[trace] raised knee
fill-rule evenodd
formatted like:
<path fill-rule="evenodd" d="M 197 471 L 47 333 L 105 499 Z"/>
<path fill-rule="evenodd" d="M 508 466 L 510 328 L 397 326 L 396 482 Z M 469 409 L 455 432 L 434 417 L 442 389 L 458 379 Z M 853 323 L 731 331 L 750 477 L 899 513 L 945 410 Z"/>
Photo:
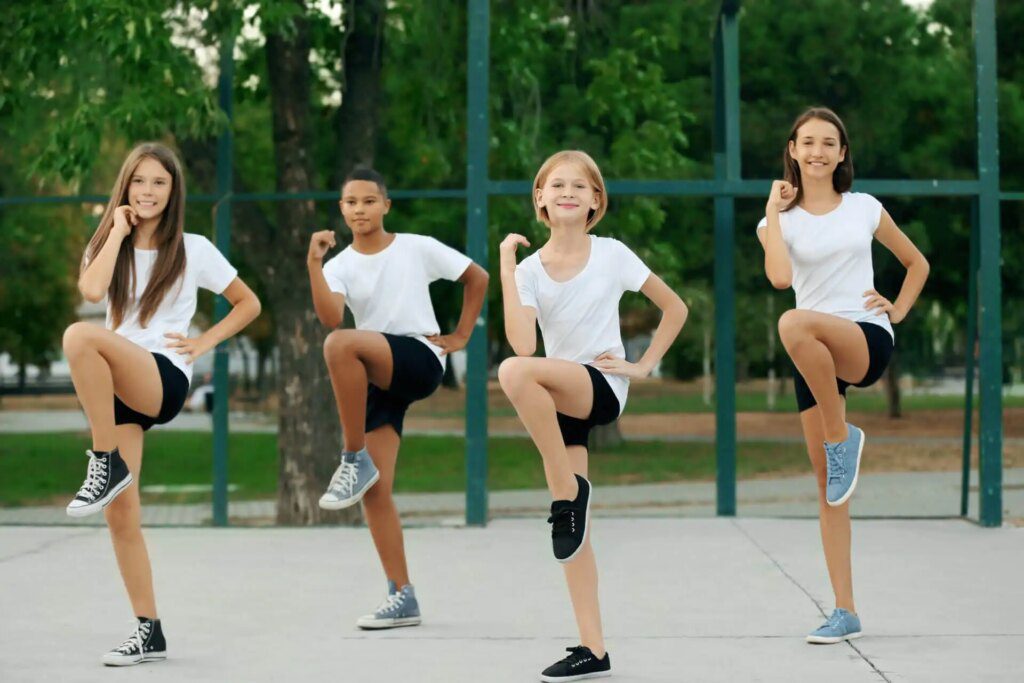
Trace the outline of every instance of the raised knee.
<path fill-rule="evenodd" d="M 94 326 L 88 323 L 82 322 L 75 322 L 68 327 L 65 331 L 62 341 L 63 350 L 66 357 L 70 357 L 80 352 L 88 346 L 94 330 Z"/>
<path fill-rule="evenodd" d="M 499 383 L 506 395 L 511 399 L 517 394 L 525 375 L 525 359 L 517 356 L 513 356 L 505 359 L 499 366 L 498 373 Z"/>
<path fill-rule="evenodd" d="M 328 335 L 324 343 L 324 352 L 325 358 L 331 358 L 349 352 L 353 349 L 353 336 L 349 330 L 335 330 Z"/>
<path fill-rule="evenodd" d="M 780 337 L 784 344 L 791 343 L 800 339 L 807 331 L 804 317 L 801 310 L 792 309 L 783 313 L 780 317 L 778 323 L 778 330 Z"/>

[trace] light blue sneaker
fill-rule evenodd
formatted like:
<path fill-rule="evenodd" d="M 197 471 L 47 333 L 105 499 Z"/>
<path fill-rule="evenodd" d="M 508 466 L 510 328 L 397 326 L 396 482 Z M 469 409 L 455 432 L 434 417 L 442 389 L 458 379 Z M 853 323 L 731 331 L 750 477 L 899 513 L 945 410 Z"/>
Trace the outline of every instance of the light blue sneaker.
<path fill-rule="evenodd" d="M 833 644 L 862 637 L 862 632 L 859 617 L 841 608 L 836 608 L 823 625 L 806 637 L 807 643 L 822 644 Z"/>
<path fill-rule="evenodd" d="M 375 466 L 367 450 L 364 448 L 357 452 L 342 452 L 341 463 L 334 473 L 327 490 L 319 500 L 319 506 L 324 509 L 333 510 L 343 509 L 358 503 L 368 489 L 379 480 L 379 472 Z"/>
<path fill-rule="evenodd" d="M 408 584 L 398 591 L 396 584 L 388 580 L 388 596 L 373 614 L 365 615 L 357 619 L 357 626 L 362 629 L 384 629 L 408 626 L 415 626 L 421 624 L 421 617 L 413 585 Z"/>
<path fill-rule="evenodd" d="M 865 440 L 863 431 L 847 422 L 848 436 L 845 441 L 837 443 L 825 442 L 826 468 L 827 472 L 826 493 L 826 500 L 829 506 L 839 506 L 843 504 L 851 497 L 857 484 L 860 462 Z"/>

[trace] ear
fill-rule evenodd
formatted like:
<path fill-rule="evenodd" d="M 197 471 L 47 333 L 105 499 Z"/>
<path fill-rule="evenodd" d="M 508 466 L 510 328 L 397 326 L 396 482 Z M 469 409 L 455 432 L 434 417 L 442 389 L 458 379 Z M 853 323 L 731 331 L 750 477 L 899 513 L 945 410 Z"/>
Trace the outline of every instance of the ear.
<path fill-rule="evenodd" d="M 787 146 L 788 152 L 791 157 L 795 158 L 794 152 L 796 145 L 794 140 L 789 140 Z"/>
<path fill-rule="evenodd" d="M 540 208 L 543 194 L 542 188 L 537 188 L 535 191 L 535 206 Z"/>
<path fill-rule="evenodd" d="M 390 198 L 385 198 L 383 201 L 383 208 L 382 215 L 387 215 L 391 207 L 392 202 Z"/>
<path fill-rule="evenodd" d="M 343 200 L 339 200 L 338 203 L 338 205 L 339 211 L 343 211 L 343 208 L 344 204 Z"/>
<path fill-rule="evenodd" d="M 840 150 L 839 158 L 839 162 L 841 163 L 845 160 L 847 152 L 847 148 L 846 146 L 842 146 Z"/>

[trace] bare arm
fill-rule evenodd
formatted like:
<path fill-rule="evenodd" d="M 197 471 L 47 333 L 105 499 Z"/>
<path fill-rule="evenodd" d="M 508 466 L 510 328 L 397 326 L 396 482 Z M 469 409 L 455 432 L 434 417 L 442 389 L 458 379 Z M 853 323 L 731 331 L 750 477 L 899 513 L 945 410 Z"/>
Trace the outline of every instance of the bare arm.
<path fill-rule="evenodd" d="M 327 250 L 336 245 L 333 231 L 326 230 L 314 233 L 311 238 L 310 248 L 307 257 L 307 265 L 314 308 L 318 318 L 324 326 L 333 329 L 342 324 L 345 302 L 345 298 L 342 294 L 331 291 L 324 276 L 322 260 Z"/>
<path fill-rule="evenodd" d="M 500 258 L 500 271 L 503 301 L 503 308 L 506 336 L 514 352 L 520 356 L 530 356 L 535 353 L 537 344 L 536 321 L 536 309 L 522 305 L 515 280 L 516 260 L 516 249 L 519 244 L 531 246 L 524 236 L 512 233 L 505 237 L 499 248 Z"/>
<path fill-rule="evenodd" d="M 878 228 L 875 232 L 875 238 L 893 253 L 907 271 L 898 296 L 892 303 L 873 290 L 864 293 L 870 297 L 864 306 L 868 309 L 878 309 L 887 312 L 892 323 L 899 323 L 904 319 L 922 291 L 930 271 L 930 266 L 926 258 L 907 236 L 898 228 L 888 212 L 883 209 Z"/>
<path fill-rule="evenodd" d="M 165 337 L 172 339 L 166 346 L 187 357 L 192 361 L 215 347 L 220 343 L 232 337 L 243 329 L 261 313 L 261 305 L 257 296 L 241 279 L 236 277 L 221 294 L 233 305 L 231 311 L 220 321 L 194 340 L 175 333 L 166 333 Z"/>
<path fill-rule="evenodd" d="M 662 316 L 648 349 L 637 363 L 630 363 L 623 359 L 617 358 L 609 354 L 602 354 L 592 364 L 597 369 L 634 378 L 647 377 L 669 349 L 683 327 L 688 314 L 688 308 L 678 295 L 659 277 L 652 273 L 647 279 L 640 291 L 662 311 Z"/>
<path fill-rule="evenodd" d="M 468 342 L 481 312 L 486 294 L 489 276 L 485 270 L 475 263 L 471 263 L 457 280 L 464 285 L 462 310 L 455 332 L 448 335 L 434 335 L 426 338 L 443 349 L 442 356 L 464 348 Z"/>
<path fill-rule="evenodd" d="M 786 181 L 774 181 L 766 208 L 767 227 L 757 229 L 757 233 L 765 252 L 765 273 L 775 289 L 788 289 L 792 283 L 792 266 L 783 237 L 779 215 L 795 198 L 796 188 Z"/>
<path fill-rule="evenodd" d="M 131 233 L 132 227 L 138 223 L 138 218 L 133 209 L 128 206 L 121 206 L 114 210 L 114 223 L 102 248 L 88 264 L 79 277 L 78 286 L 80 292 L 86 300 L 92 303 L 98 303 L 106 296 L 114 272 L 119 251 L 123 242 Z"/>

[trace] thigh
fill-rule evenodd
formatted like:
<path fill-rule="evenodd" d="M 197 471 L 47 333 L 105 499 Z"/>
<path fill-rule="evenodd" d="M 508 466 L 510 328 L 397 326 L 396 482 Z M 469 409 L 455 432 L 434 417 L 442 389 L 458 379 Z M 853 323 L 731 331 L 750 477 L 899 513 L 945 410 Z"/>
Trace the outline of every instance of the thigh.
<path fill-rule="evenodd" d="M 820 312 L 794 309 L 786 312 L 780 322 L 780 329 L 787 325 L 812 335 L 826 346 L 833 358 L 837 377 L 852 384 L 862 381 L 868 370 L 870 358 L 866 337 L 860 326 L 849 320 Z"/>
<path fill-rule="evenodd" d="M 123 403 L 134 410 L 150 417 L 159 415 L 163 400 L 163 389 L 158 367 L 152 353 L 138 345 L 111 331 L 95 326 L 96 330 L 90 333 L 90 342 L 105 360 L 110 368 L 115 393 Z"/>
<path fill-rule="evenodd" d="M 367 330 L 346 329 L 333 331 L 329 336 L 325 346 L 329 348 L 335 346 L 352 350 L 366 368 L 367 378 L 369 382 L 383 389 L 388 389 L 391 383 L 393 371 L 393 358 L 391 348 L 384 334 Z"/>
<path fill-rule="evenodd" d="M 516 359 L 513 371 L 537 383 L 549 392 L 554 402 L 557 412 L 579 419 L 589 419 L 593 406 L 593 385 L 587 369 L 580 363 L 559 359 L 530 357 Z"/>

